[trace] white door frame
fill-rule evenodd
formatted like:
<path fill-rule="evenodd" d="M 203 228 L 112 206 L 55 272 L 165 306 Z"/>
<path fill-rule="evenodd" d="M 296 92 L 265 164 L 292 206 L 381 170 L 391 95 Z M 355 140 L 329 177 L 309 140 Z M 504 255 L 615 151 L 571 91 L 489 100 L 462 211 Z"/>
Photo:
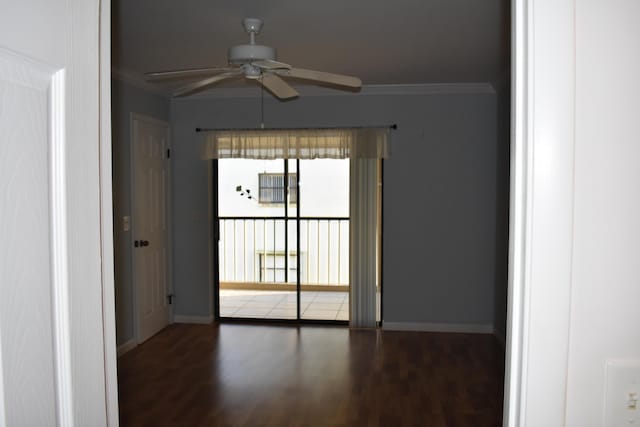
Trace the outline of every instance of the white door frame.
<path fill-rule="evenodd" d="M 512 0 L 512 131 L 508 325 L 504 424 L 509 426 L 530 425 L 564 425 L 567 368 L 572 241 L 575 74 L 575 0 Z M 109 425 L 117 425 L 117 397 L 115 373 L 115 315 L 113 293 L 113 260 L 111 180 L 110 113 L 109 92 L 110 82 L 109 49 L 110 25 L 110 0 L 102 0 L 100 37 L 101 75 L 101 193 L 103 269 L 102 274 L 105 355 Z"/>
<path fill-rule="evenodd" d="M 511 160 L 509 280 L 504 426 L 560 426 L 565 424 L 566 394 L 569 327 L 573 230 L 573 204 L 575 77 L 575 0 L 512 0 L 512 63 Z"/>
<path fill-rule="evenodd" d="M 133 248 L 136 234 L 136 226 L 133 213 L 135 204 L 135 166 L 134 161 L 135 157 L 134 140 L 134 120 L 143 121 L 162 126 L 166 126 L 168 130 L 167 143 L 167 150 L 171 149 L 171 137 L 170 124 L 166 122 L 143 114 L 132 112 L 130 116 L 130 175 L 131 179 L 130 184 L 130 200 L 131 218 L 130 247 Z M 172 237 L 171 194 L 172 177 L 171 174 L 171 162 L 167 161 L 167 180 L 168 184 L 165 189 L 165 204 L 167 223 L 166 239 L 167 245 L 167 257 L 166 274 L 167 292 L 173 293 L 172 270 L 173 256 L 171 235 Z M 132 249 L 131 256 L 131 263 L 132 267 L 131 274 L 132 293 L 134 334 L 134 338 L 136 345 L 140 343 L 139 330 L 139 320 L 137 286 L 135 276 L 136 266 L 134 253 Z M 168 322 L 173 323 L 173 304 L 169 304 Z"/>
<path fill-rule="evenodd" d="M 103 334 L 105 369 L 105 386 L 107 426 L 118 426 L 119 422 L 117 370 L 117 346 L 116 339 L 114 257 L 113 224 L 112 169 L 112 131 L 111 108 L 111 0 L 100 0 L 99 56 L 100 114 L 100 148 L 100 202 L 101 228 L 100 232 L 102 264 Z"/>

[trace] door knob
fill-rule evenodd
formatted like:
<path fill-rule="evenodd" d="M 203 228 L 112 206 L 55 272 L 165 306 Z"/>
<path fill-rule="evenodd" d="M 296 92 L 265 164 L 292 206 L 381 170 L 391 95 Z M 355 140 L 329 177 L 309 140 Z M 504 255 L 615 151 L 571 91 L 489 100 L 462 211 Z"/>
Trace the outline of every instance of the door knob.
<path fill-rule="evenodd" d="M 143 240 L 140 242 L 141 247 L 142 246 L 149 246 L 149 241 Z"/>

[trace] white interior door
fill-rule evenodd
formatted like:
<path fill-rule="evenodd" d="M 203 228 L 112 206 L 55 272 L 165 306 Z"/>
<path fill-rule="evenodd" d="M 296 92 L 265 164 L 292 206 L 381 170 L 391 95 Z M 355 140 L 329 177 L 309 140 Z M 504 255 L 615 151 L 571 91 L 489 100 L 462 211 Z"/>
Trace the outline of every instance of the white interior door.
<path fill-rule="evenodd" d="M 50 189 L 48 150 L 51 142 L 48 138 L 47 123 L 50 112 L 47 107 L 48 81 L 54 73 L 20 56 L 1 51 L 0 56 L 0 160 L 0 193 L 3 197 L 0 212 L 0 273 L 1 290 L 5 297 L 0 300 L 0 315 L 2 355 L 2 372 L 4 384 L 5 417 L 1 425 L 55 425 L 55 375 L 54 350 L 51 345 L 55 338 L 54 323 L 55 313 L 51 306 L 55 273 L 49 261 L 53 254 L 48 243 L 54 230 L 50 221 L 48 200 Z M 27 410 L 29 401 L 38 401 L 38 410 L 31 412 Z M 29 70 L 33 72 L 33 79 L 22 79 Z"/>
<path fill-rule="evenodd" d="M 110 175 L 110 169 L 102 169 L 100 148 L 110 151 L 110 143 L 101 138 L 101 54 L 106 47 L 101 44 L 100 29 L 108 20 L 101 22 L 101 12 L 109 12 L 109 2 L 96 0 L 21 0 L 2 3 L 0 15 L 0 293 L 0 426 L 42 426 L 105 425 L 117 423 L 117 400 L 113 397 L 115 378 L 107 372 L 115 363 L 115 347 L 110 336 L 105 342 L 105 333 L 113 330 L 113 315 L 103 317 L 105 308 L 103 271 L 113 270 L 108 253 L 114 249 L 100 237 L 103 230 L 101 212 L 111 211 L 110 199 L 101 207 L 101 171 Z M 102 119 L 109 121 L 108 113 Z"/>
<path fill-rule="evenodd" d="M 166 123 L 140 115 L 132 115 L 132 130 L 133 134 L 132 147 L 134 155 L 132 164 L 134 181 L 133 197 L 134 279 L 136 290 L 136 299 L 138 334 L 138 343 L 143 342 L 166 326 L 169 320 L 167 266 L 167 201 L 168 171 L 167 151 L 169 140 L 169 127 Z"/>

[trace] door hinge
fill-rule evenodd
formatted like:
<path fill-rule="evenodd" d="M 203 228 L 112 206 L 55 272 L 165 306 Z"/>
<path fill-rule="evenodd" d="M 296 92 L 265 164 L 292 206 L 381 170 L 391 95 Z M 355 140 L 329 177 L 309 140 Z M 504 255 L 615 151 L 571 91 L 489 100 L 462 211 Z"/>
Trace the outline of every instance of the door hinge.
<path fill-rule="evenodd" d="M 167 296 L 167 300 L 169 305 L 172 305 L 173 301 L 173 300 L 175 296 L 174 294 L 170 294 L 168 295 Z"/>
<path fill-rule="evenodd" d="M 167 159 L 171 158 L 170 157 L 170 153 L 171 155 L 170 149 L 167 149 Z"/>

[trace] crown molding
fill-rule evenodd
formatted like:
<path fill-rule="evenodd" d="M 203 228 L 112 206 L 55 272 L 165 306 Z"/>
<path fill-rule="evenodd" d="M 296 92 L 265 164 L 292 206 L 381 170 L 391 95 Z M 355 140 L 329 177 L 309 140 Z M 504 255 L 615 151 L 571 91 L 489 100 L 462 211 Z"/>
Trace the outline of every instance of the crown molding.
<path fill-rule="evenodd" d="M 465 82 L 463 83 L 437 83 L 415 84 L 395 84 L 363 85 L 360 91 L 345 91 L 326 87 L 307 85 L 295 85 L 301 97 L 353 96 L 379 96 L 461 94 L 496 94 L 495 86 L 488 82 Z M 181 102 L 197 99 L 241 98 L 256 98 L 261 96 L 260 87 L 243 85 L 238 87 L 216 87 L 198 94 L 183 98 L 173 98 L 173 100 Z M 112 77 L 118 80 L 138 88 L 166 98 L 172 98 L 169 89 L 163 89 L 157 85 L 148 83 L 137 74 L 112 67 Z"/>
<path fill-rule="evenodd" d="M 440 83 L 418 84 L 401 84 L 379 85 L 368 85 L 364 87 L 362 95 L 423 95 L 446 94 L 496 94 L 494 86 L 490 83 L 486 82 L 466 82 L 464 83 Z"/>
<path fill-rule="evenodd" d="M 296 89 L 302 97 L 352 96 L 396 96 L 454 94 L 497 94 L 494 86 L 490 83 L 479 82 L 481 83 L 449 83 L 427 84 L 400 84 L 378 85 L 363 85 L 360 91 L 354 92 L 307 85 L 296 85 Z M 185 98 L 175 98 L 174 100 L 179 102 L 197 99 L 242 98 L 256 98 L 260 96 L 260 90 L 256 87 L 219 87 Z"/>

